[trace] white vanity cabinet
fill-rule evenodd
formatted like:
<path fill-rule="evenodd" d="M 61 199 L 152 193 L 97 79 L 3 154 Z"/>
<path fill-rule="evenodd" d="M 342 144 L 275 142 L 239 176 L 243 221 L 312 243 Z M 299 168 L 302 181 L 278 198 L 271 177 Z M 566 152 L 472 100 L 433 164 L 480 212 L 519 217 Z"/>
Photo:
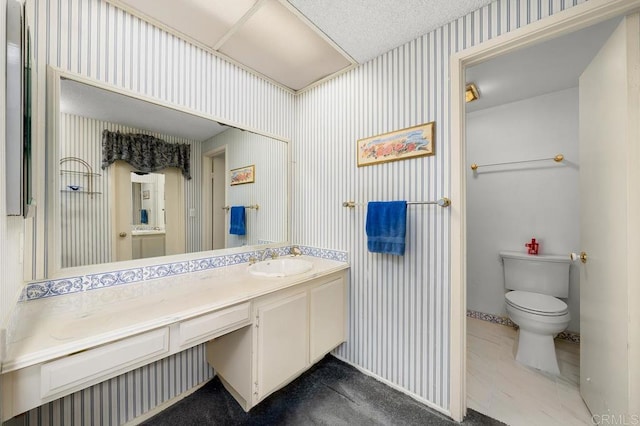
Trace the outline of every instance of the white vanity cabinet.
<path fill-rule="evenodd" d="M 246 411 L 250 409 L 269 395 L 289 383 L 330 351 L 346 340 L 346 273 L 341 271 L 289 289 L 285 289 L 255 300 L 253 311 L 253 325 L 217 338 L 207 343 L 207 358 L 227 389 Z"/>
<path fill-rule="evenodd" d="M 161 328 L 142 333 L 87 350 L 68 355 L 54 360 L 14 371 L 3 376 L 1 393 L 8 396 L 1 399 L 3 414 L 15 415 L 129 371 L 141 366 L 197 345 L 217 336 L 245 326 L 251 322 L 250 302 L 245 302 L 192 318 L 183 320 Z"/>
<path fill-rule="evenodd" d="M 137 259 L 163 256 L 166 254 L 165 245 L 165 233 L 159 233 L 157 234 L 140 235 L 132 234 L 132 259 Z"/>
<path fill-rule="evenodd" d="M 0 422 L 26 411 L 197 345 L 207 342 L 207 357 L 226 387 L 247 411 L 269 395 L 289 383 L 334 348 L 346 340 L 346 281 L 348 264 L 332 260 L 308 257 L 314 268 L 308 275 L 279 278 L 254 277 L 248 273 L 246 264 L 228 266 L 221 270 L 194 272 L 136 283 L 26 302 L 16 307 L 11 323 L 25 325 L 0 334 L 5 339 L 0 374 Z"/>

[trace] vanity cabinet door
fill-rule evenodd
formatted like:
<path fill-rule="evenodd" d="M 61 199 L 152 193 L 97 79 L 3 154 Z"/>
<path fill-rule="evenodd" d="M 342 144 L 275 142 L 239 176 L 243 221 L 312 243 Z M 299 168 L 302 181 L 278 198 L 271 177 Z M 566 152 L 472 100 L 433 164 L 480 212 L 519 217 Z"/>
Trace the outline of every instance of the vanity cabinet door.
<path fill-rule="evenodd" d="M 310 290 L 310 361 L 312 364 L 316 362 L 330 351 L 346 340 L 346 281 L 343 276 L 324 284 L 315 287 Z"/>
<path fill-rule="evenodd" d="M 256 358 L 257 368 L 257 402 L 294 378 L 308 366 L 308 305 L 307 292 L 305 291 L 257 307 L 257 354 Z"/>

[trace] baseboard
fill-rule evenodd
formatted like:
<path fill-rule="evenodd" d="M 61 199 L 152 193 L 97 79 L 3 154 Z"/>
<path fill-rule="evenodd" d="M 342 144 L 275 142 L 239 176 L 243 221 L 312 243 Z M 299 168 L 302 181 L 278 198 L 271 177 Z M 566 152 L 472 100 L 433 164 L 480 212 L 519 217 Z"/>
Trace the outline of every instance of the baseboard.
<path fill-rule="evenodd" d="M 353 367 L 362 373 L 377 380 L 378 381 L 410 397 L 420 403 L 425 405 L 431 409 L 445 415 L 452 419 L 451 412 L 402 387 L 378 375 L 355 364 L 333 353 L 330 355 Z"/>
<path fill-rule="evenodd" d="M 472 318 L 480 320 L 489 322 L 495 324 L 503 325 L 517 329 L 519 327 L 514 323 L 507 317 L 470 310 L 467 310 L 466 317 Z M 580 334 L 575 332 L 569 331 L 563 331 L 556 336 L 556 340 L 557 339 L 579 344 L 580 342 Z"/>
<path fill-rule="evenodd" d="M 141 415 L 124 424 L 123 426 L 133 426 L 138 425 L 148 420 L 152 417 L 158 414 L 162 411 L 179 402 L 185 398 L 192 394 L 201 388 L 208 383 L 211 379 L 210 379 L 193 387 L 186 391 L 160 404 Z"/>

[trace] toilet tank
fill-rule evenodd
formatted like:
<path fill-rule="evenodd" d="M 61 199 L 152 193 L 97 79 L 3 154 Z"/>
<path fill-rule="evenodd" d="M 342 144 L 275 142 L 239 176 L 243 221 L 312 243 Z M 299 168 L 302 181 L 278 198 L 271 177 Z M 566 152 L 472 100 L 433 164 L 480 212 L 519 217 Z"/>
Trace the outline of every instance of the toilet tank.
<path fill-rule="evenodd" d="M 499 252 L 503 262 L 505 284 L 505 288 L 511 290 L 517 290 L 534 292 L 562 298 L 568 297 L 569 291 L 569 271 L 571 261 L 569 255 L 564 256 L 556 255 L 529 255 L 525 253 L 504 251 L 506 252 Z"/>

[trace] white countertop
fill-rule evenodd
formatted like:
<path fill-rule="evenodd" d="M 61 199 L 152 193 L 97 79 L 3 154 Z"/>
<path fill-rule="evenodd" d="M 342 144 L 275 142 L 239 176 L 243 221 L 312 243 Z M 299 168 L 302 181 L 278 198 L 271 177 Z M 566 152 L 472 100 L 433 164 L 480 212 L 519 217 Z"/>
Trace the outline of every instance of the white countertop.
<path fill-rule="evenodd" d="M 301 257 L 313 263 L 313 268 L 308 272 L 290 277 L 278 278 L 257 277 L 248 273 L 246 263 L 152 280 L 18 303 L 7 329 L 7 352 L 0 372 L 4 373 L 47 361 L 63 356 L 220 309 L 348 268 L 348 263 L 307 256 Z"/>

